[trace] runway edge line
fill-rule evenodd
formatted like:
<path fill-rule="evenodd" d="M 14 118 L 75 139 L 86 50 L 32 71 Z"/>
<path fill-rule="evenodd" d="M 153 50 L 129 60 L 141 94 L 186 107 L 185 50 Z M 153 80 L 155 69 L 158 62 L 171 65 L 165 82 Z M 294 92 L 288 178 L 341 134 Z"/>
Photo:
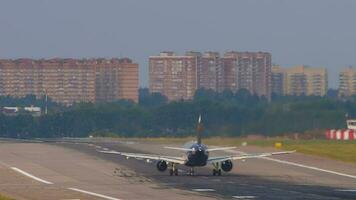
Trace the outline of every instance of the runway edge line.
<path fill-rule="evenodd" d="M 99 197 L 110 200 L 120 200 L 120 199 L 104 195 L 88 191 L 83 190 L 76 188 L 66 188 L 73 191 L 75 191 L 80 192 L 86 194 L 94 196 Z"/>
<path fill-rule="evenodd" d="M 39 182 L 41 182 L 47 184 L 53 184 L 53 183 L 42 179 L 35 176 L 31 174 L 20 169 L 15 167 L 11 167 L 11 169 L 26 176 Z"/>

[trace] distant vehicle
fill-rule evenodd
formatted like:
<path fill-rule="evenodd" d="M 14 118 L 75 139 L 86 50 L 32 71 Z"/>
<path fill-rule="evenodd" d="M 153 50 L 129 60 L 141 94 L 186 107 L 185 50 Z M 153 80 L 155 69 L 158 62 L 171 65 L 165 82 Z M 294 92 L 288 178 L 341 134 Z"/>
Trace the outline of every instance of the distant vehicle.
<path fill-rule="evenodd" d="M 346 124 L 347 122 L 347 128 L 351 130 L 356 130 L 356 119 L 347 119 Z"/>
<path fill-rule="evenodd" d="M 214 168 L 211 174 L 220 176 L 222 173 L 222 171 L 227 172 L 231 171 L 233 167 L 233 160 L 241 160 L 251 158 L 257 158 L 271 156 L 276 155 L 293 153 L 294 151 L 273 152 L 269 153 L 252 154 L 232 155 L 212 157 L 209 157 L 209 153 L 213 151 L 226 150 L 235 148 L 237 147 L 223 147 L 209 148 L 202 143 L 201 137 L 202 127 L 203 129 L 202 123 L 201 116 L 199 116 L 197 130 L 197 141 L 191 144 L 189 148 L 181 147 L 183 148 L 175 147 L 166 147 L 164 148 L 177 150 L 185 152 L 184 156 L 178 157 L 162 155 L 148 154 L 132 153 L 112 151 L 98 151 L 100 152 L 110 154 L 116 154 L 124 156 L 128 159 L 128 158 L 145 159 L 148 163 L 152 160 L 156 161 L 156 166 L 159 171 L 163 172 L 169 169 L 169 175 L 178 175 L 177 165 L 184 165 L 190 167 L 189 175 L 194 175 L 194 167 L 202 167 L 207 165 L 212 164 Z"/>

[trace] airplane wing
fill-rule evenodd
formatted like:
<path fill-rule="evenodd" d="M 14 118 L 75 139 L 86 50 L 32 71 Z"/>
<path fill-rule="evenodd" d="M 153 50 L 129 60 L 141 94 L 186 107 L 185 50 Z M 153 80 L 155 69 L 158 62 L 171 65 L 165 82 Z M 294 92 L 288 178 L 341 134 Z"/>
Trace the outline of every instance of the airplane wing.
<path fill-rule="evenodd" d="M 208 148 L 207 150 L 208 152 L 217 151 L 224 150 L 228 150 L 236 148 L 237 147 L 217 147 L 215 148 Z"/>
<path fill-rule="evenodd" d="M 208 163 L 212 163 L 223 162 L 229 160 L 240 160 L 244 159 L 255 158 L 266 157 L 275 155 L 288 154 L 296 152 L 297 151 L 285 151 L 281 152 L 272 152 L 268 153 L 252 154 L 246 154 L 226 156 L 211 157 L 208 159 Z"/>
<path fill-rule="evenodd" d="M 130 153 L 113 151 L 97 151 L 99 152 L 109 154 L 115 154 L 124 156 L 128 158 L 144 159 L 151 160 L 161 160 L 172 163 L 181 164 L 185 164 L 186 160 L 181 157 L 168 156 L 151 154 Z"/>

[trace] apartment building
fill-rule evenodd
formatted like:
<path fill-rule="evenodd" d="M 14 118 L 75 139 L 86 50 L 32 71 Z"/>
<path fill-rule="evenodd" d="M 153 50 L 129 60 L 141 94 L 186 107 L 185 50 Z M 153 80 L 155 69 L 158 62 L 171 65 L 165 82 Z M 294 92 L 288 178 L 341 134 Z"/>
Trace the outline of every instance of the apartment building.
<path fill-rule="evenodd" d="M 284 93 L 284 74 L 280 66 L 278 65 L 273 65 L 271 69 L 271 89 L 272 93 L 279 95 L 283 95 Z"/>
<path fill-rule="evenodd" d="M 200 88 L 210 89 L 221 92 L 226 89 L 234 91 L 244 88 L 248 90 L 253 94 L 270 98 L 271 88 L 270 80 L 271 66 L 271 54 L 262 52 L 229 52 L 224 54 L 224 57 L 220 57 L 219 53 L 215 52 L 208 52 L 202 53 L 189 51 L 183 56 L 176 55 L 172 52 L 163 52 L 156 56 L 149 57 L 149 87 L 151 92 L 158 92 L 168 97 L 169 100 L 191 99 L 194 95 L 195 91 Z"/>
<path fill-rule="evenodd" d="M 15 60 L 3 59 L 0 62 L 0 95 L 4 96 L 23 97 L 30 94 L 40 97 L 46 94 L 56 102 L 61 103 L 66 105 L 70 105 L 76 102 L 89 102 L 112 101 L 119 99 L 129 99 L 138 102 L 138 64 L 132 63 L 131 59 L 43 59 L 39 60 L 27 59 L 19 59 Z"/>
<path fill-rule="evenodd" d="M 266 52 L 235 52 L 234 51 L 225 53 L 222 59 L 223 71 L 224 89 L 228 89 L 232 91 L 236 91 L 240 89 L 247 89 L 251 94 L 255 94 L 259 96 L 264 96 L 269 99 L 271 94 L 271 54 Z"/>
<path fill-rule="evenodd" d="M 342 70 L 339 75 L 339 96 L 342 97 L 347 97 L 356 94 L 356 69 L 351 67 L 350 67 Z"/>
<path fill-rule="evenodd" d="M 201 57 L 201 62 L 199 66 L 198 64 L 198 88 L 202 88 L 209 89 L 216 91 L 222 91 L 224 86 L 223 75 L 224 73 L 220 56 L 218 52 L 205 52 Z"/>
<path fill-rule="evenodd" d="M 200 61 L 200 53 L 198 56 L 197 52 L 190 52 L 183 56 L 179 56 L 172 52 L 162 52 L 157 56 L 149 56 L 149 88 L 151 92 L 155 92 L 160 93 L 164 95 L 170 100 L 186 100 L 192 98 L 198 86 L 197 72 Z"/>
<path fill-rule="evenodd" d="M 289 95 L 307 95 L 322 96 L 326 95 L 328 87 L 328 81 L 327 70 L 324 68 L 308 67 L 310 66 L 301 65 L 289 68 L 282 68 L 279 66 L 274 66 L 272 69 L 272 89 L 276 94 Z"/>

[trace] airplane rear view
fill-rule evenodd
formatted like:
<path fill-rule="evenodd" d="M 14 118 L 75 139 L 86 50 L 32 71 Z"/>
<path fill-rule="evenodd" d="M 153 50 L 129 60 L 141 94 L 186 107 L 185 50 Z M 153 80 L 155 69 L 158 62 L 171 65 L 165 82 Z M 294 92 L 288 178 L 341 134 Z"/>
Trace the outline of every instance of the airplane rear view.
<path fill-rule="evenodd" d="M 276 155 L 293 153 L 294 151 L 273 152 L 253 154 L 249 154 L 231 155 L 211 157 L 209 155 L 210 152 L 227 150 L 237 148 L 235 147 L 219 147 L 209 148 L 202 143 L 202 137 L 203 127 L 201 114 L 198 119 L 197 130 L 197 137 L 195 142 L 191 144 L 189 148 L 171 147 L 164 147 L 164 148 L 176 150 L 186 153 L 181 157 L 170 156 L 153 154 L 148 154 L 132 153 L 113 151 L 98 151 L 100 152 L 110 154 L 116 154 L 124 156 L 127 158 L 146 159 L 147 161 L 154 160 L 156 161 L 156 166 L 159 171 L 163 172 L 169 169 L 169 174 L 178 176 L 178 165 L 184 165 L 190 168 L 189 174 L 194 176 L 194 171 L 195 167 L 203 167 L 210 164 L 213 166 L 212 174 L 220 176 L 222 173 L 222 171 L 227 172 L 231 171 L 233 167 L 233 160 L 241 160 L 245 159 L 252 158 L 266 157 Z"/>

